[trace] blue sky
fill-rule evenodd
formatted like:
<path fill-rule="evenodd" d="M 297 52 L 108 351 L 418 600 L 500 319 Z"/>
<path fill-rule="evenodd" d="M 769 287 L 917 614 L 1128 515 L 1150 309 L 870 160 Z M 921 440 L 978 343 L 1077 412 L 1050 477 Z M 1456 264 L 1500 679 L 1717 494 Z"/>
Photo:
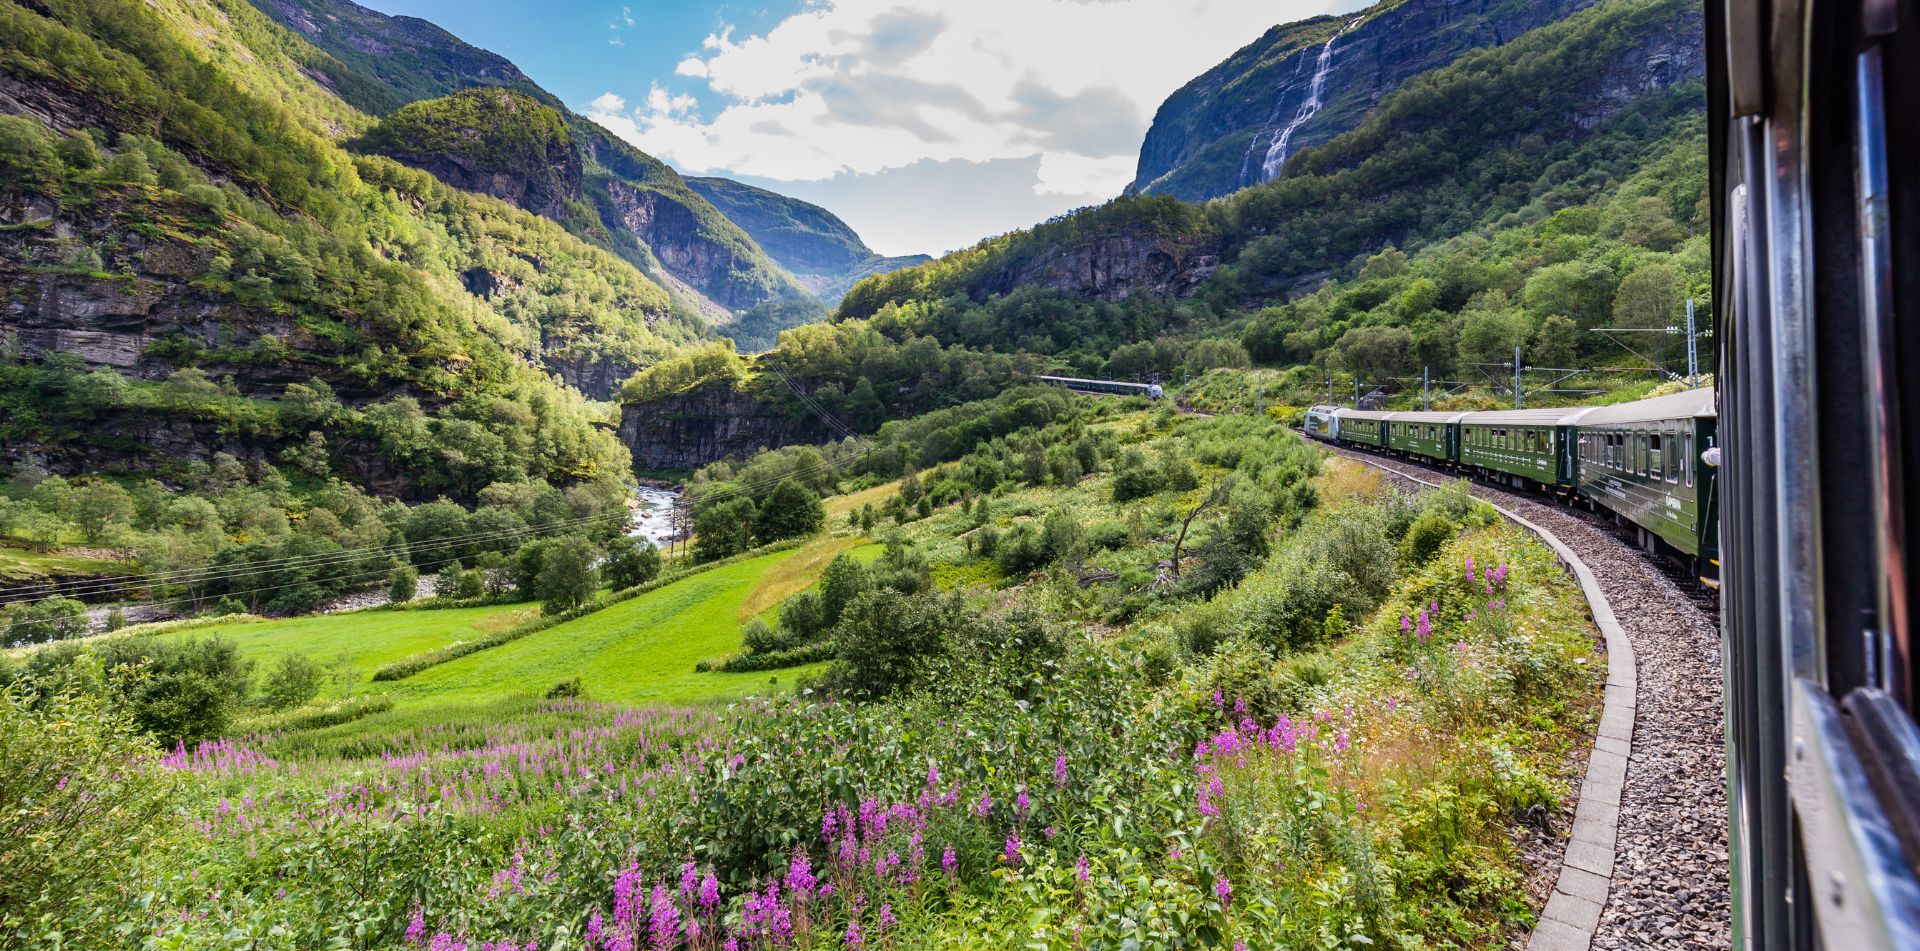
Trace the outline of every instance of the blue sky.
<path fill-rule="evenodd" d="M 1165 96 L 1276 24 L 1360 7 L 1360 0 L 794 0 L 757 4 L 703 0 L 622 3 L 552 0 L 536 5 L 499 0 L 360 0 L 385 13 L 419 16 L 506 57 L 570 105 L 687 174 L 728 176 L 821 204 L 841 216 L 882 254 L 941 253 L 1115 195 L 1131 180 L 1141 139 Z"/>

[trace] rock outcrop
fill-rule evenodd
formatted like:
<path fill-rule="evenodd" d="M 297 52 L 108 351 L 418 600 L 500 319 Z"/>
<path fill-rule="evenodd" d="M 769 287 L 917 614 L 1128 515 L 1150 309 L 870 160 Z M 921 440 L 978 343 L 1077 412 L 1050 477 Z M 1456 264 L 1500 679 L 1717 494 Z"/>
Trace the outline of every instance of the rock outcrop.
<path fill-rule="evenodd" d="M 631 449 L 635 468 L 642 471 L 684 471 L 731 457 L 744 459 L 761 449 L 800 443 L 816 443 L 832 438 L 813 418 L 798 420 L 783 410 L 763 404 L 750 393 L 738 391 L 725 384 L 705 384 L 668 398 L 624 406 L 619 433 L 621 440 Z"/>

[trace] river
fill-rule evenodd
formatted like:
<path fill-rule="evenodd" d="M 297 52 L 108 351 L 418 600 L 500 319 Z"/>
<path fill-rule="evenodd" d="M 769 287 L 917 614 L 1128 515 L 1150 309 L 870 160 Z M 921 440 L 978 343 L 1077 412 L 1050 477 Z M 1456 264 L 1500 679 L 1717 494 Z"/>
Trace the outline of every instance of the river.
<path fill-rule="evenodd" d="M 669 489 L 651 485 L 639 485 L 635 491 L 635 501 L 632 509 L 633 519 L 629 526 L 628 534 L 633 537 L 646 539 L 657 547 L 665 548 L 674 532 L 672 517 L 674 507 L 680 498 L 680 493 Z"/>

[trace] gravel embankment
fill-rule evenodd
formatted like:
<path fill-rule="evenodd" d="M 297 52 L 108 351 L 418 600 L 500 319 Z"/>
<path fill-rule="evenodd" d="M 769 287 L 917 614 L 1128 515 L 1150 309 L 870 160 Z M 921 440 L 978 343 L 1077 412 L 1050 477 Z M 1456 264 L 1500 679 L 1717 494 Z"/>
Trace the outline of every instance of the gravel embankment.
<path fill-rule="evenodd" d="M 1580 555 L 1595 574 L 1635 650 L 1638 669 L 1637 714 L 1618 828 L 1613 879 L 1593 945 L 1600 949 L 1730 948 L 1731 940 L 1720 645 L 1716 618 L 1675 582 L 1601 524 L 1598 518 L 1494 487 L 1474 485 L 1472 494 L 1507 508 L 1550 531 Z M 1356 453 L 1353 457 L 1432 482 L 1449 476 L 1427 467 Z"/>

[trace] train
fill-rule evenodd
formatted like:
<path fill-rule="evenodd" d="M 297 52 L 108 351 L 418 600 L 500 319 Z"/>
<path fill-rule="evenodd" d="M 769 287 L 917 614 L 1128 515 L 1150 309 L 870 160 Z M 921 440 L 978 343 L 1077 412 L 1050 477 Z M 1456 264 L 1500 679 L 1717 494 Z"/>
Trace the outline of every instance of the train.
<path fill-rule="evenodd" d="M 1716 469 L 1705 460 L 1715 459 L 1717 414 L 1714 390 L 1701 388 L 1616 405 L 1470 412 L 1374 411 L 1315 404 L 1306 411 L 1302 429 L 1316 439 L 1413 459 L 1518 489 L 1539 492 L 1609 514 L 1634 531 L 1640 547 L 1690 570 L 1705 586 L 1717 586 L 1720 563 Z"/>
<path fill-rule="evenodd" d="M 1089 379 L 1044 375 L 1036 378 L 1041 382 L 1058 385 L 1080 392 L 1128 396 L 1142 396 L 1150 400 L 1158 400 L 1164 395 L 1161 384 Z"/>

